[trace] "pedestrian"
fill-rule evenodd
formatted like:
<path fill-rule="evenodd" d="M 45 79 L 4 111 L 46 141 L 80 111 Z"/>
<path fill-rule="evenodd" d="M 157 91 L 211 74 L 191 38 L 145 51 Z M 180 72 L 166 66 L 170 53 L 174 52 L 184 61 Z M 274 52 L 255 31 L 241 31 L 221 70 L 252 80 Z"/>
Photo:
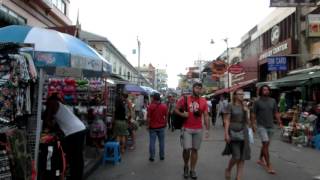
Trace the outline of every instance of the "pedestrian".
<path fill-rule="evenodd" d="M 274 119 L 276 119 L 280 127 L 282 128 L 282 124 L 280 120 L 280 116 L 277 109 L 277 105 L 276 100 L 270 97 L 271 90 L 269 86 L 265 85 L 263 85 L 259 90 L 259 98 L 254 102 L 253 109 L 252 119 L 257 122 L 257 132 L 261 138 L 262 144 L 260 155 L 260 157 L 257 163 L 265 168 L 266 168 L 267 172 L 271 174 L 275 174 L 276 173 L 272 166 L 270 162 L 269 148 L 270 144 L 274 131 Z"/>
<path fill-rule="evenodd" d="M 158 136 L 159 146 L 159 152 L 160 160 L 164 160 L 165 158 L 165 130 L 167 122 L 167 115 L 168 109 L 166 105 L 162 103 L 161 102 L 160 95 L 159 93 L 155 93 L 152 97 L 153 99 L 147 110 L 147 127 L 149 131 L 149 161 L 153 162 L 155 158 L 155 147 L 156 139 Z"/>
<path fill-rule="evenodd" d="M 202 84 L 197 82 L 193 84 L 193 89 L 192 95 L 186 96 L 187 102 L 186 102 L 184 97 L 181 97 L 177 103 L 176 107 L 175 112 L 179 115 L 186 118 L 186 119 L 181 130 L 181 141 L 183 148 L 184 172 L 183 174 L 184 178 L 188 178 L 189 176 L 193 179 L 197 179 L 197 177 L 195 169 L 198 158 L 198 151 L 201 145 L 203 132 L 202 119 L 204 116 L 204 122 L 206 129 L 206 139 L 208 136 L 209 125 L 208 112 L 208 106 L 205 98 L 200 97 L 202 89 Z M 180 112 L 180 109 L 184 109 L 185 103 L 187 103 L 187 110 L 184 112 Z"/>
<path fill-rule="evenodd" d="M 219 103 L 217 99 L 214 97 L 212 97 L 211 102 L 211 116 L 212 126 L 215 126 L 216 122 L 217 110 L 217 104 Z"/>
<path fill-rule="evenodd" d="M 216 118 L 217 119 L 221 120 L 223 124 L 223 128 L 224 127 L 223 112 L 226 107 L 228 104 L 228 99 L 226 98 L 226 94 L 222 94 L 221 96 L 220 94 L 220 97 L 218 105 L 218 110 Z"/>
<path fill-rule="evenodd" d="M 231 103 L 227 105 L 226 109 L 224 111 L 224 116 L 225 132 L 224 134 L 226 143 L 230 144 L 232 157 L 229 161 L 228 166 L 225 171 L 225 176 L 226 180 L 231 179 L 231 175 L 232 169 L 236 164 L 237 170 L 236 180 L 241 180 L 243 174 L 244 164 L 245 160 L 250 160 L 250 149 L 248 131 L 248 125 L 253 124 L 249 122 L 248 114 L 248 110 L 244 107 L 243 100 L 244 93 L 242 89 L 239 89 L 234 92 L 233 99 Z"/>
<path fill-rule="evenodd" d="M 47 100 L 46 105 L 46 109 L 44 113 L 44 125 L 45 129 L 53 129 L 56 123 L 64 134 L 64 138 L 62 140 L 62 146 L 64 153 L 65 151 L 67 161 L 69 165 L 70 173 L 70 180 L 81 180 L 83 177 L 84 164 L 83 153 L 85 139 L 86 133 L 86 128 L 83 122 L 68 108 L 63 104 L 58 96 L 58 94 L 54 93 Z"/>
<path fill-rule="evenodd" d="M 172 122 L 173 122 L 174 115 L 173 115 L 176 104 L 176 101 L 174 96 L 169 96 L 168 101 L 168 123 L 169 127 L 167 128 L 171 129 L 172 133 L 174 131 L 174 127 Z"/>
<path fill-rule="evenodd" d="M 121 148 L 121 153 L 124 153 L 126 148 L 126 142 L 127 138 L 129 135 L 128 127 L 128 123 L 131 118 L 131 113 L 128 112 L 129 110 L 128 94 L 124 93 L 119 97 L 117 98 L 116 102 L 114 118 L 114 130 L 113 128 L 114 135 L 119 143 L 120 143 Z"/>

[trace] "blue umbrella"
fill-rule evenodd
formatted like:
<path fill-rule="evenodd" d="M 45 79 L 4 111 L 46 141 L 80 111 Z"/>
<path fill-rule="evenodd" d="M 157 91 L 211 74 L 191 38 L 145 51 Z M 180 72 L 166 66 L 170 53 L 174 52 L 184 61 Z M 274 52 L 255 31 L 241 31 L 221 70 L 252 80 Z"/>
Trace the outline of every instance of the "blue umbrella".
<path fill-rule="evenodd" d="M 92 48 L 88 45 L 82 41 L 73 36 L 53 30 L 36 27 L 24 26 L 12 25 L 0 29 L 0 42 L 28 43 L 35 44 L 34 51 L 34 58 L 36 66 L 41 67 L 47 66 L 66 67 L 71 67 L 90 70 L 100 71 L 104 70 L 110 72 L 111 72 L 111 64 Z"/>
<path fill-rule="evenodd" d="M 147 94 L 147 93 L 144 89 L 137 85 L 131 84 L 125 84 L 124 91 L 128 93 L 134 93 L 143 94 Z"/>

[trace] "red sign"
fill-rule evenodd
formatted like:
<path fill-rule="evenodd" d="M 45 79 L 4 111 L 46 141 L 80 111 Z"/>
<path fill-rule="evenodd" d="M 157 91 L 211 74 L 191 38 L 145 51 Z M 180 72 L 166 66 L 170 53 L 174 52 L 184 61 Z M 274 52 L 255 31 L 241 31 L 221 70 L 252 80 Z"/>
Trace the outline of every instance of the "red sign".
<path fill-rule="evenodd" d="M 229 73 L 234 74 L 239 74 L 243 72 L 244 70 L 244 69 L 241 65 L 237 64 L 233 65 L 231 65 L 228 69 Z"/>

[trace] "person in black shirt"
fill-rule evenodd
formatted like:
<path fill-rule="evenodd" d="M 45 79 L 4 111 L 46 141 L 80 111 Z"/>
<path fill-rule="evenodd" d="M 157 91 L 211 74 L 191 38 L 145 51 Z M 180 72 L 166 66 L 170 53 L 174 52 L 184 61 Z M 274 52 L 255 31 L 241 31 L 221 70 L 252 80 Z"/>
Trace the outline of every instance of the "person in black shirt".
<path fill-rule="evenodd" d="M 125 152 L 126 142 L 127 136 L 129 135 L 128 128 L 128 121 L 131 118 L 128 112 L 129 107 L 128 100 L 127 101 L 128 95 L 123 93 L 121 97 L 117 99 L 116 104 L 114 118 L 114 127 L 113 132 L 114 130 L 114 135 L 121 146 L 121 153 L 123 153 Z"/>

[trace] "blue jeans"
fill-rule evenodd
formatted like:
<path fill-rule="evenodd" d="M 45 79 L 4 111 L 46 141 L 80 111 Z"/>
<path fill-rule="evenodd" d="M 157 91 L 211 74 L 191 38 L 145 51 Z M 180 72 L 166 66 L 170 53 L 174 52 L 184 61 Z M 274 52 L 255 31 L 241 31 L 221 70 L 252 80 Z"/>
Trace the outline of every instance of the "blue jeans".
<path fill-rule="evenodd" d="M 158 136 L 159 144 L 159 152 L 160 158 L 164 158 L 164 147 L 165 147 L 164 143 L 165 137 L 164 132 L 165 134 L 165 128 L 160 128 L 162 129 L 149 129 L 149 135 L 150 139 L 149 144 L 149 148 L 150 158 L 153 158 L 154 160 L 155 154 L 155 147 L 156 139 Z"/>

